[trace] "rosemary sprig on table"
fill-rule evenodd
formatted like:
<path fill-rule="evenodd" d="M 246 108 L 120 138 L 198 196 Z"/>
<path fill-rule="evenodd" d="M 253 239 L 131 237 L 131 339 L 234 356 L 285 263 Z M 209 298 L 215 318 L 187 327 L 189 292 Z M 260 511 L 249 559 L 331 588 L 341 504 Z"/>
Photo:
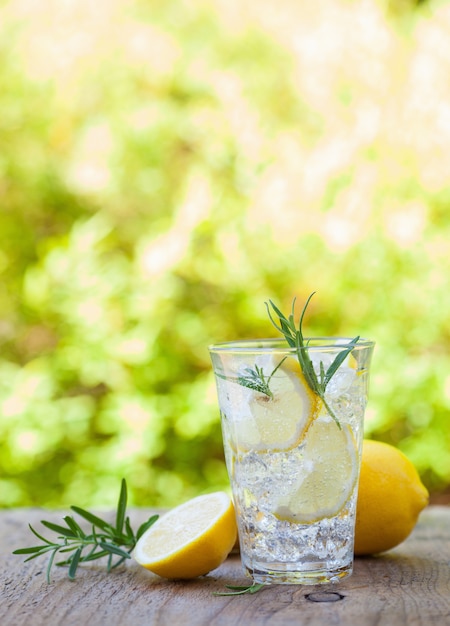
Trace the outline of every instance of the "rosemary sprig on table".
<path fill-rule="evenodd" d="M 57 534 L 57 540 L 50 540 L 41 535 L 29 524 L 30 529 L 35 536 L 42 541 L 44 545 L 18 549 L 12 553 L 19 555 L 29 555 L 25 562 L 49 553 L 50 557 L 46 572 L 47 582 L 50 582 L 50 572 L 57 554 L 69 554 L 68 558 L 56 563 L 57 566 L 69 566 L 68 575 L 70 579 L 74 581 L 79 564 L 107 557 L 107 568 L 108 572 L 122 564 L 125 560 L 131 558 L 130 554 L 141 536 L 158 519 L 158 515 L 153 515 L 139 527 L 136 533 L 132 529 L 129 518 L 126 514 L 127 498 L 127 484 L 123 478 L 115 518 L 115 525 L 111 524 L 90 512 L 77 506 L 71 506 L 72 510 L 91 524 L 91 533 L 86 533 L 72 516 L 64 516 L 65 526 L 42 520 L 43 526 Z"/>
<path fill-rule="evenodd" d="M 335 358 L 326 371 L 323 362 L 320 361 L 318 378 L 308 352 L 308 343 L 304 340 L 302 328 L 303 320 L 308 305 L 315 292 L 308 297 L 300 316 L 298 328 L 295 323 L 294 312 L 296 299 L 293 300 L 291 313 L 288 319 L 270 299 L 266 305 L 269 317 L 272 323 L 278 331 L 282 333 L 290 347 L 295 348 L 298 360 L 304 376 L 309 386 L 314 393 L 319 396 L 327 410 L 340 428 L 339 421 L 331 408 L 325 398 L 326 387 L 340 366 L 355 346 L 360 337 L 358 336 L 351 340 L 339 354 Z M 279 320 L 278 324 L 274 321 L 273 312 L 275 313 Z"/>
<path fill-rule="evenodd" d="M 232 596 L 248 594 L 253 594 L 263 589 L 266 585 L 259 583 L 254 583 L 250 585 L 237 586 L 229 585 L 224 586 L 231 591 L 225 592 L 216 592 L 212 595 L 219 596 Z"/>
<path fill-rule="evenodd" d="M 284 357 L 277 365 L 268 377 L 264 374 L 264 369 L 255 364 L 254 368 L 246 367 L 238 377 L 230 377 L 220 374 L 216 374 L 221 378 L 228 381 L 235 382 L 240 385 L 261 393 L 273 399 L 273 394 L 269 385 L 272 377 L 287 357 Z"/>

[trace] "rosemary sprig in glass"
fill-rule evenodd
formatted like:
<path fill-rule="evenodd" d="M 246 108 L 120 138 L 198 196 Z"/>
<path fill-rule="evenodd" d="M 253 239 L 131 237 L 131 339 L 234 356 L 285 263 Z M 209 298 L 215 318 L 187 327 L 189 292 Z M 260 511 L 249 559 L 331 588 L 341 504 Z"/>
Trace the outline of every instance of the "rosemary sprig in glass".
<path fill-rule="evenodd" d="M 158 515 L 153 515 L 139 527 L 136 533 L 132 529 L 129 518 L 126 514 L 127 498 L 127 484 L 123 478 L 118 502 L 114 526 L 90 512 L 77 506 L 70 507 L 74 512 L 91 524 L 91 533 L 86 533 L 72 516 L 63 517 L 66 526 L 43 520 L 41 522 L 43 526 L 57 534 L 57 540 L 49 540 L 36 531 L 30 524 L 30 531 L 44 544 L 36 546 L 14 550 L 13 554 L 20 555 L 29 555 L 26 561 L 48 554 L 50 555 L 46 573 L 47 582 L 50 582 L 50 572 L 53 564 L 60 566 L 68 566 L 68 577 L 74 581 L 79 564 L 107 557 L 106 567 L 108 572 L 122 564 L 130 555 L 138 540 L 149 527 L 158 519 Z M 55 558 L 58 553 L 70 556 L 63 560 L 55 563 Z"/>
<path fill-rule="evenodd" d="M 314 366 L 309 356 L 308 349 L 308 344 L 304 339 L 302 328 L 303 320 L 308 305 L 315 292 L 308 297 L 300 316 L 298 328 L 295 323 L 294 312 L 296 299 L 293 300 L 291 313 L 288 319 L 270 299 L 266 305 L 269 317 L 272 323 L 278 331 L 282 333 L 290 347 L 295 348 L 298 360 L 304 376 L 309 386 L 314 393 L 319 396 L 327 410 L 340 428 L 340 423 L 325 398 L 326 387 L 340 366 L 355 346 L 360 337 L 358 336 L 351 340 L 339 354 L 335 358 L 325 372 L 324 362 L 320 361 L 319 370 L 319 376 L 317 376 Z M 274 320 L 273 313 L 278 317 L 279 323 Z"/>
<path fill-rule="evenodd" d="M 240 385 L 261 393 L 273 399 L 273 394 L 270 388 L 270 380 L 286 358 L 285 356 L 277 365 L 268 377 L 264 374 L 264 369 L 255 364 L 254 368 L 246 367 L 238 377 L 230 377 L 220 374 L 216 374 L 221 378 L 228 381 L 235 382 Z"/>

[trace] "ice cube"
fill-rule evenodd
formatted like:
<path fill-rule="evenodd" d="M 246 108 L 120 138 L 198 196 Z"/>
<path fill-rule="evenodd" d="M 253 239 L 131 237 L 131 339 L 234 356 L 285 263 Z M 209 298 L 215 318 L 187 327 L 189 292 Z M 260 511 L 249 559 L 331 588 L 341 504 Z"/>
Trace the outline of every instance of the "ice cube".
<path fill-rule="evenodd" d="M 326 391 L 330 396 L 335 397 L 345 392 L 352 384 L 356 375 L 356 371 L 347 365 L 348 361 L 348 356 L 333 375 L 327 386 Z M 316 353 L 312 351 L 310 353 L 311 362 L 313 363 L 314 369 L 319 380 L 320 380 L 321 364 L 322 363 L 325 374 L 337 356 L 335 354 L 325 353 Z"/>
<path fill-rule="evenodd" d="M 346 392 L 353 383 L 355 379 L 356 375 L 356 371 L 353 369 L 342 364 L 335 373 L 329 382 L 326 389 L 328 395 L 332 397 L 336 397 Z"/>

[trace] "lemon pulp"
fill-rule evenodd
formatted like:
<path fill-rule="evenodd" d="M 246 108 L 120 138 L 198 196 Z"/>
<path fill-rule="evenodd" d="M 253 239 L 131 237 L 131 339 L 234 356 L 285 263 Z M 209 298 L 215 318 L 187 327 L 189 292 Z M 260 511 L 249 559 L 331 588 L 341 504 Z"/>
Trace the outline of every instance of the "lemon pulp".
<path fill-rule="evenodd" d="M 300 443 L 309 425 L 319 412 L 322 404 L 320 398 L 312 392 L 303 375 L 298 361 L 292 357 L 287 357 L 270 380 L 271 397 L 259 392 L 253 391 L 248 402 L 249 414 L 240 419 L 236 419 L 233 425 L 236 448 L 241 451 L 254 450 L 264 452 L 274 452 L 292 449 Z"/>
<path fill-rule="evenodd" d="M 310 524 L 325 518 L 337 515 L 345 506 L 355 487 L 358 471 L 358 455 L 356 443 L 351 429 L 349 425 L 343 423 L 340 427 L 330 418 L 315 420 L 308 429 L 305 439 L 302 461 L 305 471 L 298 484 L 290 494 L 280 499 L 274 514 L 279 519 L 301 524 Z"/>
<path fill-rule="evenodd" d="M 158 519 L 156 523 L 146 531 L 137 543 L 134 552 L 134 558 L 142 566 L 163 577 L 171 579 L 187 579 L 206 574 L 220 565 L 225 559 L 235 544 L 237 535 L 237 530 L 233 505 L 229 496 L 224 492 L 216 492 L 195 498 L 173 509 Z"/>

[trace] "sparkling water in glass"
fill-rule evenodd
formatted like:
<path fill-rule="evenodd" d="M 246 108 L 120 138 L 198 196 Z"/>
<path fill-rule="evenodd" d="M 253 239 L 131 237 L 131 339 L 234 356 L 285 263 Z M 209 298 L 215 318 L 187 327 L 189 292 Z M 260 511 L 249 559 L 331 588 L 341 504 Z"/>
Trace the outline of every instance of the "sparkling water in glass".
<path fill-rule="evenodd" d="M 355 519 L 363 430 L 363 421 L 368 392 L 369 370 L 374 343 L 360 338 L 327 383 L 324 394 L 318 395 L 307 381 L 294 348 L 287 347 L 285 341 L 268 339 L 224 343 L 210 346 L 219 404 L 226 461 L 236 510 L 242 563 L 245 571 L 257 583 L 288 583 L 311 584 L 336 582 L 352 573 Z M 318 380 L 323 380 L 334 359 L 345 350 L 351 338 L 304 338 L 307 353 Z"/>

